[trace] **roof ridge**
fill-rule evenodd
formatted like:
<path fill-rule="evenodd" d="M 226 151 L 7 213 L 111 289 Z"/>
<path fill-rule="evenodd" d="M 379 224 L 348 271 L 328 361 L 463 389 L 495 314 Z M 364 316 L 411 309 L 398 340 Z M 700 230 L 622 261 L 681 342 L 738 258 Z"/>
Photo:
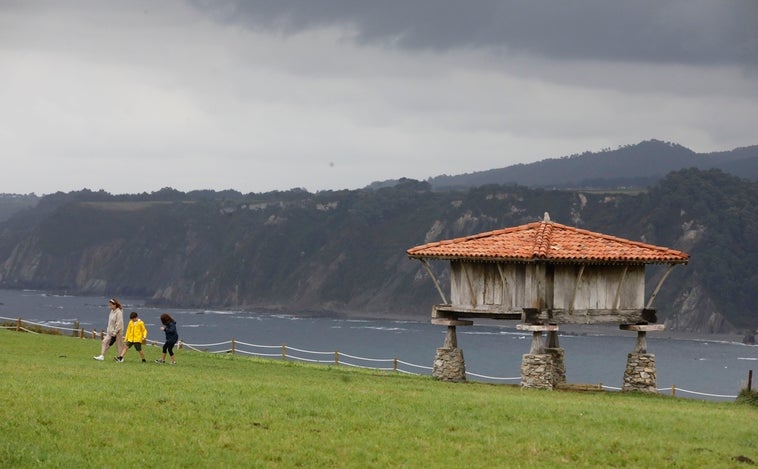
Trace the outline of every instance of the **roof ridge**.
<path fill-rule="evenodd" d="M 540 225 L 535 236 L 534 242 L 533 257 L 540 258 L 545 258 L 547 257 L 552 235 L 552 222 L 548 221 L 539 222 Z"/>

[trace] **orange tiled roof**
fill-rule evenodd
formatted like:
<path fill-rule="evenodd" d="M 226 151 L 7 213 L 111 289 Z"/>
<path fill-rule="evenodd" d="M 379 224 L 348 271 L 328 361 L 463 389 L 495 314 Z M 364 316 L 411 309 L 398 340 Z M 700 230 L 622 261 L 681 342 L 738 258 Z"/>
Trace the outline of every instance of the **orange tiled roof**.
<path fill-rule="evenodd" d="M 407 254 L 412 258 L 465 259 L 488 261 L 498 261 L 502 260 L 518 262 L 551 261 L 559 263 L 608 263 L 613 264 L 688 263 L 689 255 L 683 252 L 572 227 L 552 222 L 546 216 L 546 221 L 536 222 L 520 226 L 502 229 L 459 238 L 420 245 L 407 250 Z"/>

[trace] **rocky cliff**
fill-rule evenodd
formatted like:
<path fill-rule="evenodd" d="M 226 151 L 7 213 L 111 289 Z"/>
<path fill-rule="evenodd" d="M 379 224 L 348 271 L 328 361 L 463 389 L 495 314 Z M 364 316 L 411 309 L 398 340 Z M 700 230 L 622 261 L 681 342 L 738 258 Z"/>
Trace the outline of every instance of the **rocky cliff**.
<path fill-rule="evenodd" d="M 487 186 L 460 191 L 434 192 L 425 182 L 409 181 L 377 190 L 308 192 L 296 191 L 255 194 L 162 191 L 148 195 L 118 196 L 87 191 L 44 197 L 35 209 L 21 213 L 0 225 L 0 288 L 30 288 L 109 296 L 126 295 L 148 298 L 155 304 L 192 307 L 277 309 L 289 312 L 427 318 L 432 305 L 439 302 L 439 295 L 422 264 L 408 259 L 404 252 L 411 246 L 536 221 L 547 211 L 555 221 L 630 239 L 681 249 L 693 256 L 689 265 L 674 269 L 654 304 L 670 329 L 697 332 L 731 332 L 756 328 L 755 306 L 758 283 L 753 267 L 757 260 L 758 224 L 756 184 L 713 171 L 690 170 L 674 173 L 645 193 L 556 191 L 509 186 Z M 448 281 L 446 262 L 431 263 L 444 287 Z M 653 268 L 649 274 L 648 288 L 653 288 L 661 270 Z"/>

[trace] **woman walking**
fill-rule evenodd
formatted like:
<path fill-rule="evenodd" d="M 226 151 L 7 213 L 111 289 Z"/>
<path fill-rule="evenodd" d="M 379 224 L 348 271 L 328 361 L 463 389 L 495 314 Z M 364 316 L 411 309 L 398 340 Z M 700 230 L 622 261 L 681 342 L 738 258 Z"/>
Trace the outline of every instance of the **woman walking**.
<path fill-rule="evenodd" d="M 165 332 L 166 340 L 162 349 L 162 358 L 154 361 L 157 363 L 165 363 L 166 355 L 168 353 L 170 357 L 171 364 L 174 365 L 176 364 L 173 348 L 177 343 L 179 338 L 177 330 L 176 322 L 167 312 L 160 315 L 160 320 L 163 325 L 159 328 Z"/>
<path fill-rule="evenodd" d="M 96 360 L 103 361 L 105 352 L 115 343 L 120 356 L 124 347 L 122 334 L 123 328 L 123 307 L 117 299 L 111 298 L 109 302 L 110 311 L 109 316 L 106 334 L 101 344 L 101 354 L 93 357 Z"/>

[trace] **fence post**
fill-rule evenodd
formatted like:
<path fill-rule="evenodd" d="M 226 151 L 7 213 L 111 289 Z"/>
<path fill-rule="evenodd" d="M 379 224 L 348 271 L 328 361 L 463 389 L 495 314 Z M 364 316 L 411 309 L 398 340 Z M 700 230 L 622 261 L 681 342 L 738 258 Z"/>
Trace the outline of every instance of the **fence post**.
<path fill-rule="evenodd" d="M 282 359 L 285 360 L 286 360 L 286 344 L 283 343 L 282 346 Z"/>
<path fill-rule="evenodd" d="M 749 370 L 747 387 L 747 391 L 750 392 L 751 392 L 752 387 L 752 383 L 753 369 Z"/>
<path fill-rule="evenodd" d="M 84 338 L 84 330 L 85 329 L 81 328 L 79 330 L 79 338 L 82 339 Z"/>
<path fill-rule="evenodd" d="M 338 366 L 339 366 L 339 350 L 335 351 L 334 356 L 335 365 Z"/>
<path fill-rule="evenodd" d="M 21 329 L 21 327 L 22 321 L 20 317 L 17 319 L 17 323 L 16 330 L 18 333 Z"/>
<path fill-rule="evenodd" d="M 234 337 L 232 337 L 231 342 L 231 352 L 233 356 L 235 353 L 235 341 Z"/>
<path fill-rule="evenodd" d="M 397 357 L 394 358 L 393 371 L 397 372 L 398 368 L 398 361 Z"/>
<path fill-rule="evenodd" d="M 92 337 L 93 339 L 97 339 L 97 333 L 96 329 L 93 328 L 92 333 Z"/>
<path fill-rule="evenodd" d="M 676 395 L 676 389 L 674 384 L 672 384 L 671 389 L 671 393 L 672 397 L 675 397 Z"/>

